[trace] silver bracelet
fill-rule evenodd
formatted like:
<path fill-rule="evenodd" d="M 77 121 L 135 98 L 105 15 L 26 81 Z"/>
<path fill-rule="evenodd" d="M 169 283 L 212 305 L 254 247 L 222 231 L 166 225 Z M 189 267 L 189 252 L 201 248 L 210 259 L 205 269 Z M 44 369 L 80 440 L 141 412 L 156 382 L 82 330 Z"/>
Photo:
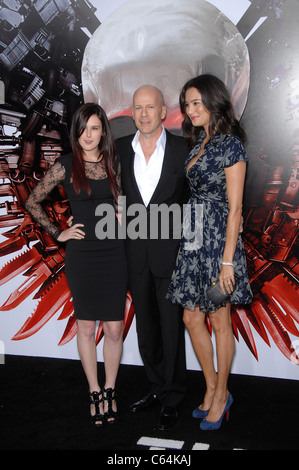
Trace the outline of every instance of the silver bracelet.
<path fill-rule="evenodd" d="M 233 267 L 235 265 L 233 263 L 225 262 L 222 261 L 221 263 L 222 265 L 231 266 Z"/>

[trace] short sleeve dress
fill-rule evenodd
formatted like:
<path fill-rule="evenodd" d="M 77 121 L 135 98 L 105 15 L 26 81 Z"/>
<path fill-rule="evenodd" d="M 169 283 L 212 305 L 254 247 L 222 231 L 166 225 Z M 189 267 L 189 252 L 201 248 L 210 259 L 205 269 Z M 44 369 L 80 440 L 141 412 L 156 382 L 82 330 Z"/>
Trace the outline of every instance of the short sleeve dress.
<path fill-rule="evenodd" d="M 206 146 L 203 154 L 187 172 L 187 166 L 190 160 L 199 153 L 205 135 L 204 131 L 184 163 L 191 194 L 191 196 L 184 210 L 184 216 L 182 237 L 174 271 L 172 276 L 167 295 L 167 299 L 174 303 L 180 304 L 185 308 L 193 311 L 197 307 L 204 312 L 212 312 L 220 307 L 214 305 L 206 294 L 207 288 L 218 279 L 221 268 L 222 257 L 225 245 L 227 221 L 229 210 L 226 188 L 225 168 L 232 166 L 239 161 L 248 161 L 242 144 L 239 138 L 232 135 L 216 134 Z M 236 288 L 227 301 L 233 304 L 249 304 L 253 298 L 249 282 L 246 259 L 241 235 L 239 235 L 234 257 L 234 268 L 236 283 Z"/>
<path fill-rule="evenodd" d="M 66 276 L 73 300 L 75 318 L 85 320 L 117 321 L 124 319 L 124 313 L 127 289 L 127 269 L 124 242 L 116 215 L 112 193 L 103 162 L 85 162 L 85 169 L 92 194 L 91 198 L 86 191 L 81 191 L 79 195 L 74 191 L 71 174 L 72 166 L 72 153 L 58 158 L 42 180 L 32 191 L 26 203 L 26 208 L 41 225 L 56 239 L 60 232 L 54 224 L 49 220 L 42 207 L 41 203 L 57 184 L 63 184 L 69 200 L 73 217 L 73 224 L 80 223 L 84 224 L 85 238 L 80 240 L 73 239 L 67 240 L 65 254 L 65 264 Z M 107 211 L 112 214 L 110 222 L 110 231 L 100 236 L 96 230 L 97 224 L 107 218 Z M 115 172 L 117 173 L 118 163 L 116 161 Z"/>

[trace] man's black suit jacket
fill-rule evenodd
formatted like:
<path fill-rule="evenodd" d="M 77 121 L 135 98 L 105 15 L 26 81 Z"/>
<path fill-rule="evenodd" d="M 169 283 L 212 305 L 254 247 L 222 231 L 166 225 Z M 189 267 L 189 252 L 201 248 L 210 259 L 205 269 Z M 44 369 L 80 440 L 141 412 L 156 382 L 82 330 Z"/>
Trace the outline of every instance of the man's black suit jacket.
<path fill-rule="evenodd" d="M 173 217 L 173 212 L 168 208 L 173 204 L 181 207 L 188 199 L 188 186 L 185 174 L 185 160 L 188 153 L 188 148 L 183 138 L 166 131 L 167 137 L 164 158 L 161 174 L 158 184 L 147 208 L 145 208 L 134 174 L 134 153 L 131 143 L 135 135 L 123 137 L 116 141 L 118 153 L 121 160 L 121 168 L 122 190 L 125 197 L 127 213 L 125 219 L 123 213 L 123 220 L 127 227 L 126 246 L 128 260 L 129 272 L 134 273 L 142 272 L 146 259 L 153 274 L 159 277 L 170 277 L 173 271 L 180 241 L 181 225 L 181 218 Z M 135 214 L 133 204 L 141 204 L 137 208 L 143 206 L 147 231 L 143 236 L 135 239 L 130 238 L 130 224 L 133 219 L 133 227 L 136 222 L 136 214 L 140 216 L 140 212 Z M 156 232 L 156 223 L 159 218 L 157 214 L 157 206 L 162 210 L 162 218 Z M 169 227 L 169 236 L 165 237 L 166 232 L 162 230 L 161 221 Z M 132 209 L 132 215 L 127 215 Z M 172 236 L 175 231 L 175 238 Z M 166 205 L 161 208 L 161 204 Z"/>

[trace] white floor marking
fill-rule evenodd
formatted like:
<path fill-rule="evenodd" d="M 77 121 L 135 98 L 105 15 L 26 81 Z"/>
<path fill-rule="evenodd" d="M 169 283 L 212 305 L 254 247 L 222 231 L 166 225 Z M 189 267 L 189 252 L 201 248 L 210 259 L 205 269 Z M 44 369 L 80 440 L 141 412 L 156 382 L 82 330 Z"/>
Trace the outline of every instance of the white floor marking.
<path fill-rule="evenodd" d="M 146 436 L 142 437 L 138 440 L 137 444 L 146 446 L 151 447 L 155 447 L 162 448 L 167 449 L 165 448 L 176 449 L 181 449 L 184 444 L 184 441 L 179 441 L 168 439 L 155 438 L 151 437 L 144 437 Z"/>
<path fill-rule="evenodd" d="M 195 443 L 192 448 L 192 450 L 207 450 L 211 447 L 210 446 L 209 444 L 201 443 Z"/>

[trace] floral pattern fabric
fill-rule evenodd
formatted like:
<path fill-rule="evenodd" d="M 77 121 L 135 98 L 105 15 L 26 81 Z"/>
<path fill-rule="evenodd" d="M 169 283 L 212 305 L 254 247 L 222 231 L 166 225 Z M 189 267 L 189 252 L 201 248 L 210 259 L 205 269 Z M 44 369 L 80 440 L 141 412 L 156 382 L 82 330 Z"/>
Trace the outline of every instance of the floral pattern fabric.
<path fill-rule="evenodd" d="M 226 229 L 229 210 L 226 188 L 225 168 L 232 166 L 239 161 L 247 161 L 245 151 L 239 138 L 231 135 L 216 134 L 212 140 L 206 145 L 204 153 L 187 172 L 187 166 L 190 160 L 198 154 L 205 136 L 204 131 L 187 158 L 185 164 L 186 173 L 191 192 L 191 196 L 185 208 L 185 213 L 182 237 L 175 267 L 167 294 L 167 299 L 193 311 L 198 306 L 201 311 L 212 312 L 219 308 L 214 305 L 206 295 L 206 290 L 219 276 L 226 237 Z M 239 233 L 234 259 L 234 267 L 236 286 L 228 301 L 234 304 L 249 304 L 253 298 L 249 282 L 246 259 L 241 235 Z M 191 223 L 191 228 L 185 225 Z"/>

